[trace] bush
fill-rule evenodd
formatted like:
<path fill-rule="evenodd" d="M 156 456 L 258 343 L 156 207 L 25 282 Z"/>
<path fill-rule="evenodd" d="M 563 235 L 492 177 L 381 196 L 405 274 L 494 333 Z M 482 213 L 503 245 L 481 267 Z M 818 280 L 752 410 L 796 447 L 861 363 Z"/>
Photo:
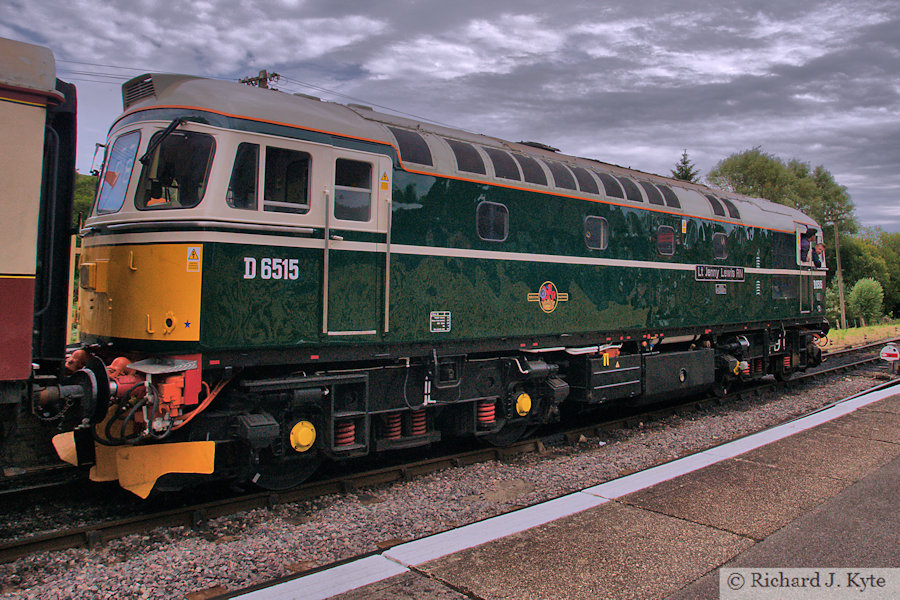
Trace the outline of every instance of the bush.
<path fill-rule="evenodd" d="M 884 296 L 883 288 L 879 282 L 871 278 L 863 278 L 856 282 L 850 292 L 848 300 L 848 304 L 854 315 L 862 319 L 864 323 L 874 323 L 882 314 L 882 307 Z"/>

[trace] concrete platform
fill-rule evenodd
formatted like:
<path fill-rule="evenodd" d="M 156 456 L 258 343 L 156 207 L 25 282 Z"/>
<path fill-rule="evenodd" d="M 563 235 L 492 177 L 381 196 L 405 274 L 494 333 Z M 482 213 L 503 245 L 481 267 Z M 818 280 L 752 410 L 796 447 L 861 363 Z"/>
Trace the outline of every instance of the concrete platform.
<path fill-rule="evenodd" d="M 759 434 L 550 502 L 545 509 L 534 507 L 393 548 L 365 561 L 384 561 L 390 566 L 380 578 L 334 588 L 338 600 L 365 600 L 407 598 L 443 600 L 472 599 L 668 599 L 718 598 L 720 567 L 900 567 L 900 411 L 900 396 L 889 393 L 849 403 L 777 429 L 779 434 Z M 250 594 L 246 598 L 295 600 L 330 597 L 313 594 L 312 581 L 299 580 Z M 310 577 L 335 578 L 326 571 Z M 543 520 L 542 509 L 552 515 Z"/>

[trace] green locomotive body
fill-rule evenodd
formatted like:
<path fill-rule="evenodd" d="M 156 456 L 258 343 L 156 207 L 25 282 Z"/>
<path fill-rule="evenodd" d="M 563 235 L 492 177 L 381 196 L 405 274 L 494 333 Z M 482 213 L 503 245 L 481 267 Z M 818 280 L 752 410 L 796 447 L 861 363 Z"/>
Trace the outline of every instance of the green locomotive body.
<path fill-rule="evenodd" d="M 117 479 L 138 494 L 178 486 L 200 474 L 247 479 L 272 489 L 297 483 L 325 457 L 340 458 L 431 443 L 443 435 L 478 435 L 501 445 L 558 416 L 561 406 L 578 410 L 607 402 L 637 402 L 714 388 L 724 392 L 734 380 L 789 374 L 819 361 L 815 339 L 827 331 L 823 302 L 825 268 L 806 243 L 821 236 L 819 225 L 800 212 L 776 204 L 560 153 L 537 143 L 512 143 L 351 106 L 186 76 L 146 75 L 124 85 L 125 113 L 113 125 L 98 198 L 83 233 L 81 328 L 86 351 L 112 363 L 105 374 L 92 370 L 105 390 L 88 421 L 65 447 L 83 464 L 94 463 L 95 479 Z"/>

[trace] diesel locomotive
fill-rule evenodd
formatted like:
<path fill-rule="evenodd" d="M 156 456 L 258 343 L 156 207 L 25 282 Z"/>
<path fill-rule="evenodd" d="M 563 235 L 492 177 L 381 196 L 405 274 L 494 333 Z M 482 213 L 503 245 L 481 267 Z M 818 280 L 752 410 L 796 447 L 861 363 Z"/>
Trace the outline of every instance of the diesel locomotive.
<path fill-rule="evenodd" d="M 506 445 L 566 411 L 584 411 L 603 404 L 647 402 L 710 390 L 725 394 L 731 384 L 772 374 L 783 379 L 822 360 L 815 339 L 824 334 L 824 264 L 808 250 L 822 230 L 810 217 L 782 205 L 562 153 L 544 144 L 504 140 L 302 95 L 189 76 L 149 73 L 123 84 L 124 113 L 112 124 L 95 204 L 81 232 L 79 328 L 81 338 L 51 386 L 29 379 L 35 411 L 65 413 L 66 428 L 52 440 L 61 459 L 89 467 L 93 480 L 114 480 L 140 496 L 220 477 L 280 490 L 305 480 L 325 458 L 334 461 L 429 444 L 449 436 L 471 436 Z"/>

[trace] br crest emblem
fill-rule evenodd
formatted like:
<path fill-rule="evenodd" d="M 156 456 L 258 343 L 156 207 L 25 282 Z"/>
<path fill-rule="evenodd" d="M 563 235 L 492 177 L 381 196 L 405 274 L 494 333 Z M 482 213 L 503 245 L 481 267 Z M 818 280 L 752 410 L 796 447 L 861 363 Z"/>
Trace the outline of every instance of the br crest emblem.
<path fill-rule="evenodd" d="M 526 299 L 530 302 L 538 302 L 542 311 L 546 313 L 552 313 L 557 307 L 559 302 L 563 302 L 568 301 L 568 294 L 559 292 L 554 283 L 548 281 L 543 283 L 537 293 L 529 293 Z"/>

